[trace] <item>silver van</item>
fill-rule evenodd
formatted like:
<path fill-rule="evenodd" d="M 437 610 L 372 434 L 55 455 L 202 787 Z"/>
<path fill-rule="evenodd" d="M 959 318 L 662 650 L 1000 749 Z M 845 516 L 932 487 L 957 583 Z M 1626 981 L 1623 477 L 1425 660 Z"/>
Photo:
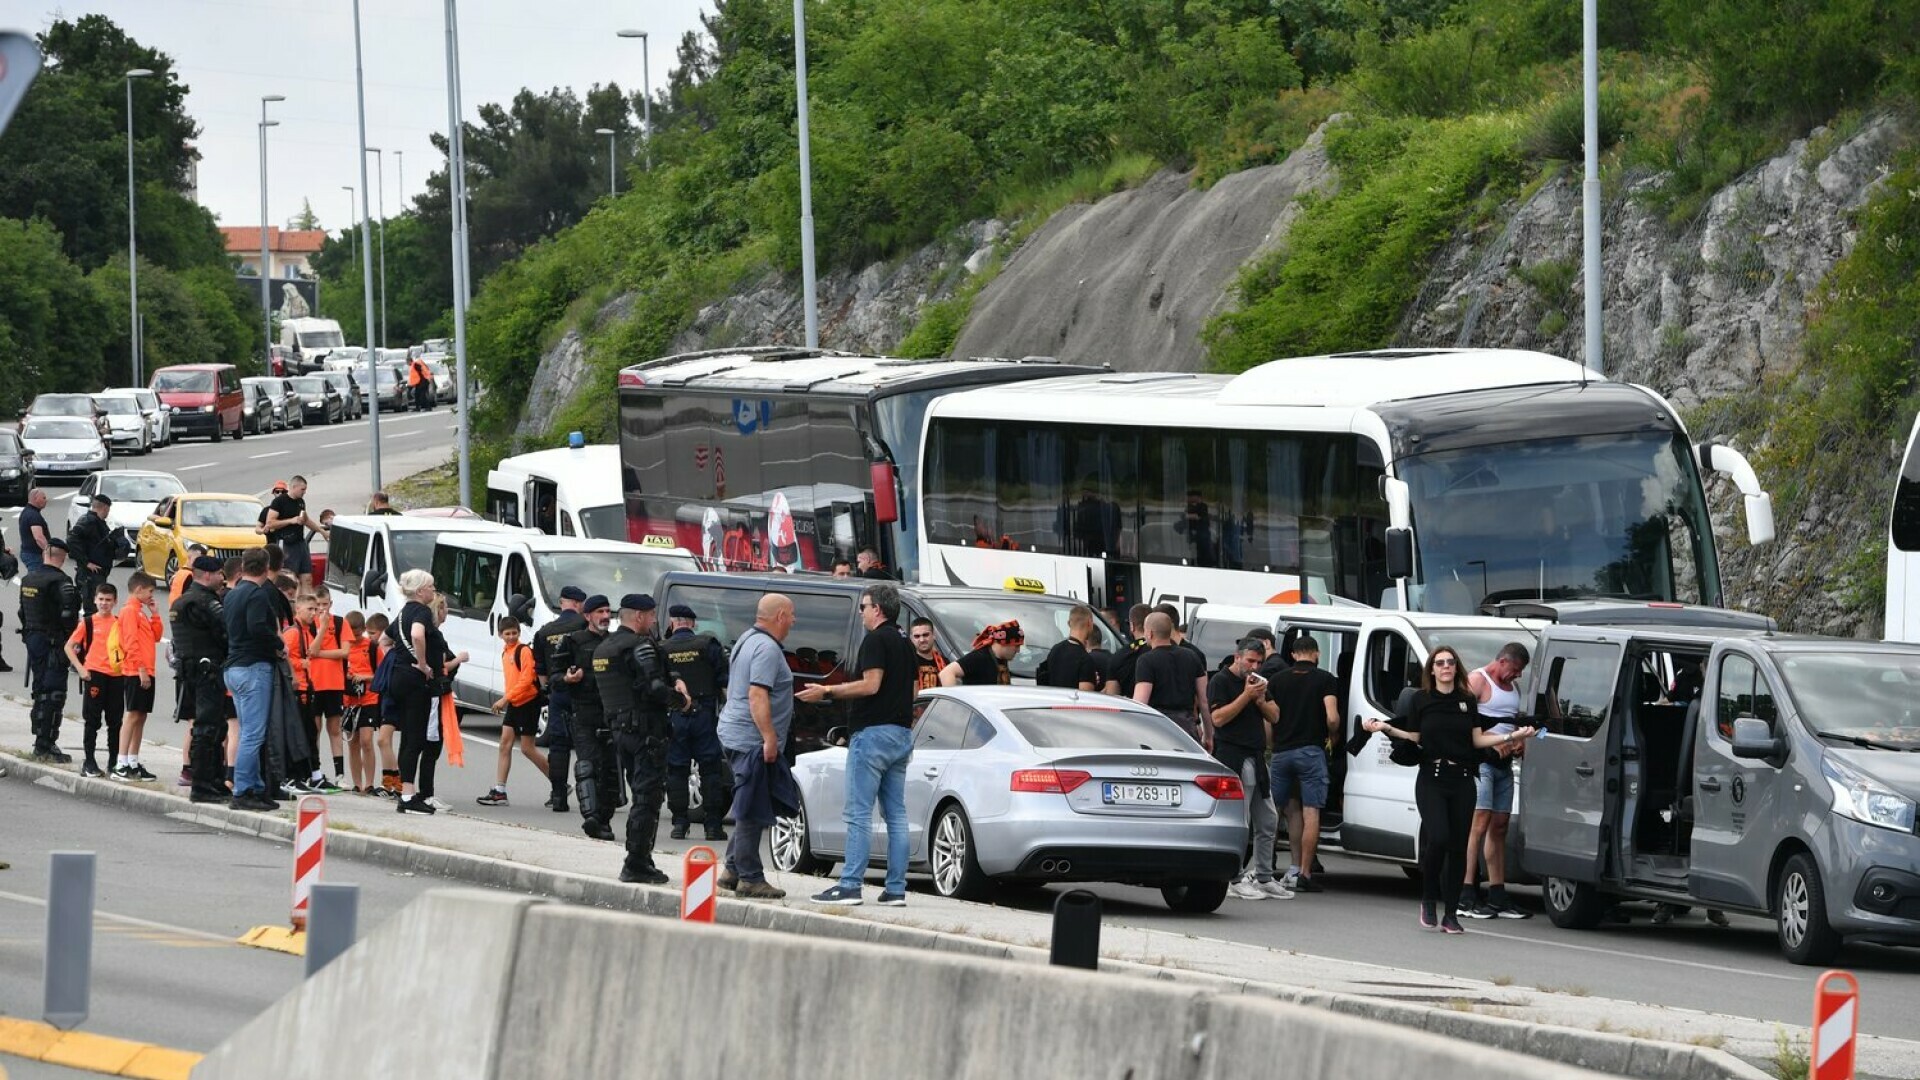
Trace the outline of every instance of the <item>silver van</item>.
<path fill-rule="evenodd" d="M 1523 707 L 1544 733 L 1529 749 L 1518 818 L 1522 867 L 1542 881 L 1546 910 L 1558 927 L 1598 927 L 1608 907 L 1623 898 L 1716 908 L 1775 919 L 1780 949 L 1794 964 L 1828 964 L 1847 940 L 1920 945 L 1920 837 L 1915 831 L 1920 791 L 1920 646 L 1697 627 L 1555 625 L 1545 628 L 1523 691 Z"/>

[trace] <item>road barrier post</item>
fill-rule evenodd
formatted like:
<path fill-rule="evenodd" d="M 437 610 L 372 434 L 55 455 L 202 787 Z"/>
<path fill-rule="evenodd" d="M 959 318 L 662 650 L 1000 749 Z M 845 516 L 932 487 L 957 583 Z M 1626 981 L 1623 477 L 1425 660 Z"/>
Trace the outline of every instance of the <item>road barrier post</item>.
<path fill-rule="evenodd" d="M 1098 966 L 1099 943 L 1103 903 L 1096 894 L 1084 889 L 1075 889 L 1061 895 L 1055 903 L 1049 964 L 1096 970 Z"/>
<path fill-rule="evenodd" d="M 703 844 L 691 848 L 684 857 L 681 914 L 682 920 L 712 923 L 715 919 L 717 882 L 716 878 L 717 856 L 713 849 Z"/>
<path fill-rule="evenodd" d="M 89 1010 L 92 942 L 95 896 L 95 854 L 90 852 L 55 852 L 51 855 L 44 971 L 44 1021 L 58 1028 L 71 1029 L 88 1018 Z"/>
<path fill-rule="evenodd" d="M 1822 974 L 1816 983 L 1812 1046 L 1810 1052 L 1811 1080 L 1853 1080 L 1855 1073 L 1855 1047 L 1858 1022 L 1859 983 L 1851 973 L 1834 970 Z"/>
<path fill-rule="evenodd" d="M 292 884 L 291 924 L 295 931 L 305 931 L 312 889 L 321 879 L 326 846 L 327 804 L 323 795 L 305 795 L 300 798 L 297 805 Z"/>
<path fill-rule="evenodd" d="M 305 977 L 310 978 L 335 958 L 352 947 L 356 938 L 358 894 L 358 885 L 316 883 L 311 890 L 310 918 L 305 953 Z"/>

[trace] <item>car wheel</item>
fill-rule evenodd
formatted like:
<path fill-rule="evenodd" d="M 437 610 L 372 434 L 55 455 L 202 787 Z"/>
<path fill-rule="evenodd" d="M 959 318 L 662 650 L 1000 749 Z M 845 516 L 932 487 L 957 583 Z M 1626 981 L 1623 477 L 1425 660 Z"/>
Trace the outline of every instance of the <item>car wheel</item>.
<path fill-rule="evenodd" d="M 1552 876 L 1542 883 L 1542 895 L 1546 912 L 1555 926 L 1565 929 L 1593 929 L 1601 923 L 1609 903 L 1592 884 L 1576 882 Z"/>
<path fill-rule="evenodd" d="M 170 582 L 179 569 L 178 550 L 170 548 L 163 574 L 165 580 Z"/>
<path fill-rule="evenodd" d="M 784 873 L 795 873 L 811 875 L 823 875 L 831 869 L 832 864 L 815 856 L 811 848 L 804 805 L 795 816 L 776 818 L 771 830 L 771 844 L 772 862 L 775 868 Z"/>
<path fill-rule="evenodd" d="M 1790 962 L 1801 965 L 1824 965 L 1830 963 L 1840 951 L 1842 939 L 1828 921 L 1823 884 L 1818 867 L 1811 855 L 1803 852 L 1793 855 L 1787 862 L 1776 885 L 1775 906 L 1779 941 L 1782 952 Z"/>
<path fill-rule="evenodd" d="M 220 443 L 223 439 L 224 435 L 224 430 L 222 425 L 216 420 L 211 437 L 211 441 L 216 444 Z M 236 438 L 240 437 L 236 432 Z"/>
<path fill-rule="evenodd" d="M 935 817 L 930 848 L 930 862 L 936 891 L 942 896 L 969 900 L 984 898 L 991 884 L 980 867 L 970 825 L 959 804 L 947 803 Z"/>
<path fill-rule="evenodd" d="M 1177 912 L 1192 914 L 1206 914 L 1217 910 L 1227 897 L 1230 881 L 1191 881 L 1163 886 L 1161 890 L 1164 900 L 1170 909 Z"/>
<path fill-rule="evenodd" d="M 248 434 L 244 417 L 236 426 L 234 436 L 236 441 L 242 440 Z"/>

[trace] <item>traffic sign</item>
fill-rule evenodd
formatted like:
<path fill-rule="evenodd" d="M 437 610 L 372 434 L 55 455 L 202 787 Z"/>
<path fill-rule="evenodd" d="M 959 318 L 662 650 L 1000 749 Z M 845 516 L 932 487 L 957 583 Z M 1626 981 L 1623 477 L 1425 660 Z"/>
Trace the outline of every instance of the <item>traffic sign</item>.
<path fill-rule="evenodd" d="M 291 922 L 296 931 L 305 931 L 312 888 L 321 878 L 326 846 L 327 804 L 324 796 L 306 795 L 301 797 L 297 805 L 294 856 Z"/>
<path fill-rule="evenodd" d="M 711 923 L 715 920 L 717 856 L 713 849 L 699 844 L 688 851 L 683 860 L 683 881 L 681 915 L 682 920 Z"/>
<path fill-rule="evenodd" d="M 1855 1073 L 1855 1048 L 1858 1019 L 1859 983 L 1849 972 L 1835 970 L 1824 973 L 1816 982 L 1815 1009 L 1811 1055 L 1811 1080 L 1853 1080 Z"/>

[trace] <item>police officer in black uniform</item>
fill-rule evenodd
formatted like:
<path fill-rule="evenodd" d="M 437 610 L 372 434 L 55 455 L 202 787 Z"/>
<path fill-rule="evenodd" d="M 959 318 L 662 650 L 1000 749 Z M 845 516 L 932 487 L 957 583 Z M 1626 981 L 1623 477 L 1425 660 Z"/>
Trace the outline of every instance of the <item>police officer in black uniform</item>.
<path fill-rule="evenodd" d="M 673 711 L 666 763 L 666 796 L 672 819 L 671 838 L 682 839 L 688 837 L 691 764 L 699 763 L 706 840 L 718 841 L 728 839 L 722 825 L 727 799 L 726 788 L 730 775 L 717 734 L 718 703 L 727 681 L 727 653 L 711 634 L 696 633 L 697 614 L 688 605 L 676 604 L 669 609 L 669 635 L 664 643 L 669 674 L 684 686 L 692 707 Z"/>
<path fill-rule="evenodd" d="M 583 832 L 594 839 L 614 840 L 610 824 L 619 785 L 611 732 L 606 725 L 599 683 L 592 675 L 593 654 L 608 634 L 609 600 L 597 593 L 586 600 L 581 610 L 586 626 L 566 636 L 554 655 L 554 663 L 572 701 L 571 734 L 576 756 L 574 762 L 575 789 L 583 819 Z"/>
<path fill-rule="evenodd" d="M 231 796 L 224 786 L 225 766 L 226 705 L 223 668 L 228 652 L 225 617 L 218 590 L 223 579 L 223 561 L 203 553 L 190 563 L 192 580 L 169 610 L 174 643 L 186 700 L 192 701 L 191 778 L 190 800 L 197 803 L 226 802 Z"/>
<path fill-rule="evenodd" d="M 655 632 L 657 620 L 654 599 L 648 594 L 627 594 L 620 600 L 619 627 L 604 639 L 593 654 L 593 669 L 608 726 L 614 731 L 621 757 L 628 767 L 634 802 L 626 826 L 626 856 L 619 879 L 627 883 L 665 884 L 669 878 L 654 865 L 652 855 L 666 779 L 667 746 L 671 732 L 670 709 L 687 707 L 684 687 L 670 686 L 665 651 Z"/>
<path fill-rule="evenodd" d="M 32 701 L 30 713 L 34 740 L 33 759 L 62 764 L 71 763 L 71 757 L 59 749 L 57 742 L 65 704 L 69 666 L 62 650 L 78 621 L 78 603 L 72 583 L 63 569 L 68 552 L 66 542 L 56 537 L 48 539 L 41 567 L 26 575 L 20 582 L 20 625 L 28 655 Z"/>
<path fill-rule="evenodd" d="M 556 666 L 568 636 L 584 629 L 587 624 L 579 609 L 589 597 L 579 586 L 566 585 L 560 593 L 560 615 L 534 632 L 532 644 L 536 674 L 547 695 L 547 717 L 545 733 L 552 792 L 546 806 L 557 813 L 569 810 L 568 781 L 574 744 L 571 737 L 573 708 L 572 695 L 574 685 L 564 681 L 564 666 Z"/>
<path fill-rule="evenodd" d="M 98 585 L 106 581 L 116 561 L 116 554 L 106 518 L 110 514 L 112 499 L 102 494 L 93 496 L 89 510 L 69 530 L 66 540 L 69 555 L 75 561 L 74 582 L 76 615 L 81 615 L 80 604 L 88 604 L 89 612 Z"/>

